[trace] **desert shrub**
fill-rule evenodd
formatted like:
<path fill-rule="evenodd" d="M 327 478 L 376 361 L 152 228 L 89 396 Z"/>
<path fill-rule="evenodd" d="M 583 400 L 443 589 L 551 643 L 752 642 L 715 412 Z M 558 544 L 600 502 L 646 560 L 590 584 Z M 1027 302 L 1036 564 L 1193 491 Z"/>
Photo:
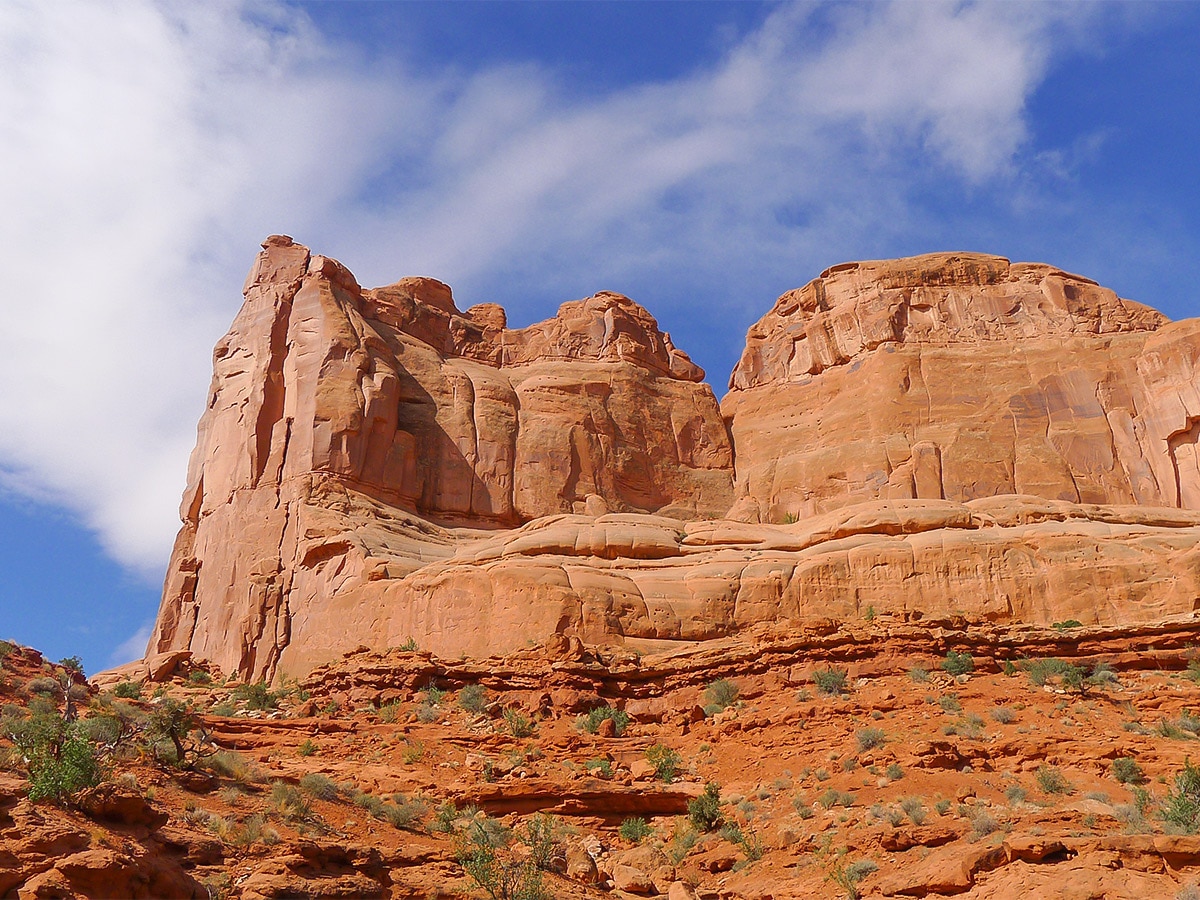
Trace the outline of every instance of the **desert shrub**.
<path fill-rule="evenodd" d="M 911 680 L 917 683 L 926 683 L 929 679 L 929 673 L 926 668 L 919 666 L 915 666 L 910 668 L 908 673 Z"/>
<path fill-rule="evenodd" d="M 585 761 L 584 766 L 585 770 L 590 774 L 607 779 L 612 777 L 613 773 L 611 762 L 606 759 L 595 758 Z"/>
<path fill-rule="evenodd" d="M 645 757 L 648 763 L 654 767 L 656 776 L 660 780 L 666 783 L 671 783 L 677 776 L 682 759 L 679 753 L 666 745 L 657 743 L 645 749 Z"/>
<path fill-rule="evenodd" d="M 416 652 L 418 649 L 418 645 L 415 639 L 410 636 L 404 643 L 400 645 L 398 649 L 405 652 Z"/>
<path fill-rule="evenodd" d="M 429 827 L 431 831 L 448 833 L 453 831 L 455 823 L 458 819 L 460 814 L 456 804 L 448 799 L 439 806 Z"/>
<path fill-rule="evenodd" d="M 279 695 L 271 691 L 265 682 L 238 685 L 233 692 L 234 698 L 245 702 L 247 707 L 252 710 L 272 710 L 278 708 Z"/>
<path fill-rule="evenodd" d="M 140 683 L 129 680 L 124 680 L 118 684 L 114 690 L 114 695 L 119 698 L 124 699 L 140 699 L 142 695 L 142 687 Z"/>
<path fill-rule="evenodd" d="M 273 809 L 289 821 L 303 821 L 311 816 L 311 805 L 299 789 L 282 781 L 274 781 L 271 786 L 270 803 Z"/>
<path fill-rule="evenodd" d="M 709 782 L 706 786 L 704 794 L 688 802 L 687 808 L 689 821 L 693 827 L 702 832 L 710 832 L 716 829 L 721 822 L 720 799 L 720 785 L 715 782 Z"/>
<path fill-rule="evenodd" d="M 297 747 L 297 753 L 303 757 L 308 757 L 317 753 L 318 749 L 318 745 L 311 739 L 306 739 Z"/>
<path fill-rule="evenodd" d="M 817 670 L 813 673 L 813 681 L 820 693 L 829 696 L 837 696 L 844 692 L 847 684 L 848 674 L 846 670 L 835 667 Z"/>
<path fill-rule="evenodd" d="M 418 830 L 428 810 L 427 804 L 418 799 L 408 799 L 402 794 L 398 793 L 393 796 L 393 804 L 384 806 L 384 817 L 394 828 L 408 830 Z"/>
<path fill-rule="evenodd" d="M 638 817 L 624 819 L 618 830 L 621 837 L 625 840 L 635 843 L 640 843 L 653 832 L 645 819 Z"/>
<path fill-rule="evenodd" d="M 625 711 L 606 706 L 591 709 L 586 715 L 580 717 L 579 724 L 584 731 L 593 734 L 597 733 L 602 722 L 607 719 L 613 722 L 614 734 L 618 736 L 624 733 L 630 721 L 630 717 Z"/>
<path fill-rule="evenodd" d="M 25 759 L 30 781 L 29 798 L 35 802 L 42 800 L 61 802 L 81 790 L 99 783 L 103 771 L 96 750 L 79 721 L 68 721 L 54 709 L 41 708 L 26 717 L 5 716 L 3 727 L 20 755 Z"/>
<path fill-rule="evenodd" d="M 1071 619 L 1052 623 L 1051 627 L 1059 631 L 1064 631 L 1070 629 L 1082 627 L 1082 621 Z"/>
<path fill-rule="evenodd" d="M 705 701 L 704 710 L 705 714 L 711 716 L 727 708 L 737 701 L 739 693 L 739 688 L 737 684 L 729 679 L 721 678 L 708 685 L 704 693 Z"/>
<path fill-rule="evenodd" d="M 904 775 L 903 768 L 898 763 L 894 763 L 889 764 L 885 772 L 887 778 L 892 781 L 900 780 Z"/>
<path fill-rule="evenodd" d="M 1026 661 L 1023 666 L 1031 682 L 1036 686 L 1043 686 L 1053 677 L 1060 675 L 1065 671 L 1069 664 L 1062 660 L 1055 658 L 1045 658 Z"/>
<path fill-rule="evenodd" d="M 438 707 L 427 702 L 423 702 L 417 707 L 416 716 L 418 721 L 424 724 L 428 724 L 436 721 L 439 717 L 439 711 Z"/>
<path fill-rule="evenodd" d="M 974 669 L 974 663 L 972 655 L 968 652 L 961 652 L 950 650 L 941 663 L 941 667 L 944 671 L 953 676 L 958 676 L 971 673 Z"/>
<path fill-rule="evenodd" d="M 559 854 L 561 843 L 560 835 L 561 827 L 556 817 L 541 814 L 536 814 L 524 823 L 520 838 L 528 849 L 528 858 L 539 870 L 548 871 L 552 868 L 555 856 Z"/>
<path fill-rule="evenodd" d="M 962 706 L 957 694 L 949 694 L 938 698 L 938 704 L 943 711 L 949 713 L 958 713 L 962 711 Z"/>
<path fill-rule="evenodd" d="M 829 879 L 843 891 L 845 896 L 849 900 L 857 900 L 860 896 L 858 889 L 858 883 L 867 876 L 877 871 L 878 867 L 873 861 L 864 859 L 854 862 L 847 866 L 836 864 L 829 874 Z"/>
<path fill-rule="evenodd" d="M 427 686 L 424 692 L 424 702 L 429 705 L 435 707 L 440 706 L 444 700 L 446 695 L 446 691 L 437 687 L 435 683 L 431 681 Z"/>
<path fill-rule="evenodd" d="M 212 684 L 212 676 L 205 670 L 197 669 L 190 672 L 188 676 L 188 683 L 195 686 L 206 686 Z"/>
<path fill-rule="evenodd" d="M 901 809 L 915 825 L 923 825 L 926 818 L 926 810 L 920 797 L 905 797 L 900 800 L 899 804 Z"/>
<path fill-rule="evenodd" d="M 239 783 L 248 783 L 258 780 L 258 774 L 247 760 L 235 751 L 219 751 L 204 760 L 204 766 L 218 775 L 230 778 Z"/>
<path fill-rule="evenodd" d="M 1001 724 L 1009 724 L 1015 720 L 1016 716 L 1015 711 L 1008 707 L 1000 706 L 992 709 L 990 713 L 993 720 Z"/>
<path fill-rule="evenodd" d="M 503 718 L 510 733 L 513 737 L 520 738 L 530 737 L 536 729 L 536 725 L 515 708 L 509 708 L 504 710 Z"/>
<path fill-rule="evenodd" d="M 972 826 L 971 839 L 977 839 L 989 835 L 997 831 L 1001 826 L 994 817 L 984 808 L 977 807 L 971 811 L 969 818 Z"/>
<path fill-rule="evenodd" d="M 1027 791 L 1019 785 L 1011 785 L 1005 791 L 1006 800 L 1011 804 L 1023 803 L 1027 796 Z"/>
<path fill-rule="evenodd" d="M 407 765 L 412 765 L 418 762 L 424 757 L 425 747 L 422 742 L 408 739 L 401 753 L 401 758 L 403 763 Z"/>
<path fill-rule="evenodd" d="M 1134 759 L 1127 757 L 1115 758 L 1112 764 L 1112 774 L 1117 781 L 1123 784 L 1140 784 L 1146 779 L 1140 767 Z"/>
<path fill-rule="evenodd" d="M 479 713 L 485 709 L 488 701 L 486 688 L 478 684 L 465 685 L 459 692 L 457 700 L 459 706 L 468 712 Z"/>
<path fill-rule="evenodd" d="M 58 662 L 58 665 L 69 672 L 81 676 L 85 675 L 81 657 L 74 655 L 75 656 L 65 657 Z"/>
<path fill-rule="evenodd" d="M 156 702 L 147 719 L 146 733 L 152 752 L 159 761 L 184 769 L 194 768 L 201 759 L 214 755 L 216 751 L 191 707 L 168 697 Z"/>
<path fill-rule="evenodd" d="M 456 846 L 456 859 L 466 875 L 493 900 L 550 900 L 550 894 L 543 888 L 541 872 L 532 859 L 519 859 L 501 852 L 504 843 L 496 838 L 497 832 L 488 828 L 486 821 L 472 821 L 460 836 Z"/>
<path fill-rule="evenodd" d="M 9 641 L 0 640 L 0 664 L 2 664 L 8 656 L 16 649 L 16 645 Z"/>
<path fill-rule="evenodd" d="M 827 809 L 831 809 L 838 806 L 845 807 L 852 807 L 855 801 L 855 795 L 830 788 L 819 798 L 818 802 Z"/>
<path fill-rule="evenodd" d="M 330 801 L 337 799 L 339 795 L 339 789 L 336 783 L 328 777 L 319 773 L 310 773 L 301 777 L 299 784 L 300 789 L 316 799 Z"/>
<path fill-rule="evenodd" d="M 880 728 L 871 727 L 857 731 L 855 736 L 859 752 L 864 751 L 882 746 L 886 740 L 886 733 Z"/>
<path fill-rule="evenodd" d="M 1160 813 L 1164 821 L 1174 829 L 1189 834 L 1196 834 L 1200 829 L 1200 767 L 1194 766 L 1186 758 L 1184 768 L 1175 776 L 1174 783 L 1163 803 Z"/>
<path fill-rule="evenodd" d="M 1047 794 L 1070 794 L 1073 789 L 1070 783 L 1058 768 L 1047 765 L 1040 765 L 1035 773 L 1035 778 L 1040 789 Z"/>
<path fill-rule="evenodd" d="M 397 701 L 382 705 L 378 709 L 377 713 L 381 722 L 385 724 L 392 724 L 396 722 L 400 715 L 403 709 L 402 703 Z"/>
<path fill-rule="evenodd" d="M 29 693 L 48 697 L 58 697 L 62 692 L 62 686 L 55 678 L 47 676 L 41 676 L 33 679 L 26 685 L 26 689 Z"/>

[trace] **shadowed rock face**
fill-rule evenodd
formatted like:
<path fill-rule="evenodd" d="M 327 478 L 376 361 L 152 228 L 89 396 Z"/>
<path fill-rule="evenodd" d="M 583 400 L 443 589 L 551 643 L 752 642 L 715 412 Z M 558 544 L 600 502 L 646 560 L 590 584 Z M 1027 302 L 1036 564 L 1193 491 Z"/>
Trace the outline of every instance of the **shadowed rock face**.
<path fill-rule="evenodd" d="M 1200 588 L 1200 466 L 1198 462 L 1200 321 L 1177 323 L 1075 275 L 983 255 L 949 254 L 840 266 L 787 295 L 753 328 L 720 410 L 702 374 L 637 303 L 611 292 L 564 304 L 554 319 L 514 331 L 493 303 L 458 312 L 448 286 L 420 277 L 365 291 L 341 265 L 279 236 L 267 240 L 246 284 L 246 303 L 214 354 L 214 380 L 191 462 L 177 541 L 149 654 L 188 651 L 248 677 L 298 674 L 360 645 L 391 647 L 410 639 L 443 656 L 488 656 L 563 635 L 584 641 L 660 647 L 734 635 L 757 623 L 890 611 L 907 617 L 961 613 L 976 621 L 1144 622 L 1191 610 Z"/>

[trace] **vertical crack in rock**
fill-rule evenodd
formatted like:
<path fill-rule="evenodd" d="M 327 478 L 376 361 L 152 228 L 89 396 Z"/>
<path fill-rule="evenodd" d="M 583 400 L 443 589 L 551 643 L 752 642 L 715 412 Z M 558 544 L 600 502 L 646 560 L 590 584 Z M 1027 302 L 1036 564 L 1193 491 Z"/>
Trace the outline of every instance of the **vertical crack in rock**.
<path fill-rule="evenodd" d="M 1185 427 L 1169 435 L 1167 441 L 1168 450 L 1175 476 L 1175 507 L 1184 508 L 1185 500 L 1192 501 L 1189 506 L 1195 505 L 1196 501 L 1200 501 L 1200 457 L 1197 452 L 1200 439 L 1200 417 L 1189 417 Z"/>

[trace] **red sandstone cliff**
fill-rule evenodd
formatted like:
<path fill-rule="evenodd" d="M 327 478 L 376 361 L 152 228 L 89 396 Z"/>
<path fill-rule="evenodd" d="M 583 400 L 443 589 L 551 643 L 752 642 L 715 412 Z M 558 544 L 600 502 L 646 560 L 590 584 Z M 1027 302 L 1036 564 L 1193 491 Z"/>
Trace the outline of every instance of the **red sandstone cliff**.
<path fill-rule="evenodd" d="M 149 654 L 184 650 L 250 677 L 298 674 L 362 644 L 383 649 L 409 639 L 446 657 L 507 652 L 560 635 L 591 643 L 625 642 L 651 650 L 735 634 L 757 623 L 892 612 L 906 618 L 951 613 L 988 621 L 1147 622 L 1194 608 L 1200 590 L 1200 477 L 1196 455 L 1200 321 L 1176 323 L 1074 275 L 982 255 L 949 254 L 840 266 L 782 299 L 752 331 L 721 411 L 702 375 L 638 304 L 607 292 L 562 306 L 555 318 L 523 330 L 506 329 L 503 309 L 487 303 L 459 313 L 445 284 L 423 278 L 365 291 L 341 265 L 278 236 L 268 240 L 246 284 L 246 304 L 215 352 L 213 385 L 189 471 L 183 518 Z"/>

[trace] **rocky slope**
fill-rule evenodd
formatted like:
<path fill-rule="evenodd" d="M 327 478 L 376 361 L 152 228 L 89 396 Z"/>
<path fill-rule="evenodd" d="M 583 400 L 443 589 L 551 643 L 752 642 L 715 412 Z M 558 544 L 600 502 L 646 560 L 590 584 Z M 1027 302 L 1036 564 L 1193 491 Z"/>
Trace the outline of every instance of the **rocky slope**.
<path fill-rule="evenodd" d="M 412 641 L 445 657 L 484 657 L 562 638 L 656 651 L 743 634 L 758 625 L 888 613 L 910 619 L 955 614 L 977 623 L 1146 623 L 1193 611 L 1200 596 L 1200 469 L 1198 465 L 1200 321 L 1174 323 L 1079 276 L 972 253 L 839 266 L 780 301 L 752 330 L 721 409 L 697 369 L 639 305 L 612 293 L 564 304 L 554 319 L 520 330 L 507 329 L 503 310 L 489 303 L 458 312 L 447 286 L 425 278 L 365 291 L 343 267 L 282 237 L 269 238 L 247 282 L 245 305 L 215 353 L 213 385 L 190 466 L 183 518 L 147 660 L 152 668 L 185 652 L 251 679 L 302 674 L 363 644 L 380 651 Z"/>
<path fill-rule="evenodd" d="M 146 715 L 172 699 L 190 703 L 212 742 L 195 771 L 158 762 L 139 736 L 109 756 L 109 780 L 60 806 L 29 802 L 22 764 L 0 735 L 0 897 L 423 898 L 488 896 L 467 873 L 462 849 L 472 833 L 494 835 L 500 860 L 542 860 L 542 897 L 790 900 L 845 897 L 1084 898 L 1188 898 L 1200 879 L 1200 788 L 1185 766 L 1200 731 L 1200 662 L 1194 660 L 1197 625 L 1188 619 L 1139 628 L 993 626 L 969 628 L 952 619 L 914 624 L 879 616 L 785 630 L 761 625 L 742 637 L 641 656 L 619 647 L 587 648 L 572 640 L 489 660 L 445 660 L 420 650 L 359 651 L 270 692 L 184 662 L 144 686 L 104 679 L 110 688 L 78 703 L 86 717 Z M 53 668 L 30 650 L 15 650 L 0 665 L 5 717 L 20 716 Z M 711 783 L 719 799 L 709 818 L 690 814 Z"/>

